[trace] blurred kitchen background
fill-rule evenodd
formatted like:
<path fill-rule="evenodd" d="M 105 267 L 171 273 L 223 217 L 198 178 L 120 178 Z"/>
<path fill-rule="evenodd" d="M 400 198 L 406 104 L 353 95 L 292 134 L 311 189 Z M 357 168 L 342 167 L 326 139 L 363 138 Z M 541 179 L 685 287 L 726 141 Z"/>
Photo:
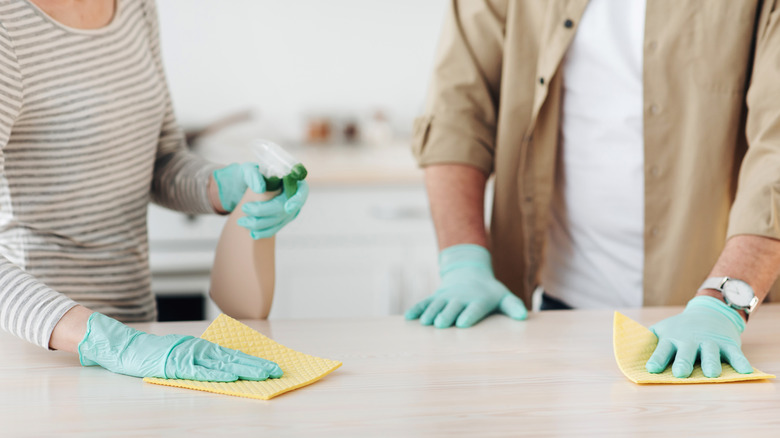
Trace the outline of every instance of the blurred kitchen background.
<path fill-rule="evenodd" d="M 412 159 L 409 143 L 412 120 L 422 111 L 446 4 L 445 0 L 158 0 L 164 62 L 178 120 L 189 136 L 192 150 L 222 164 L 253 160 L 247 146 L 255 137 L 277 141 L 309 168 L 310 196 L 299 217 L 276 236 L 276 292 L 270 318 L 362 317 L 398 314 L 433 291 L 437 283 L 436 244 L 420 171 Z M 157 294 L 161 320 L 212 319 L 219 311 L 208 298 L 209 274 L 215 246 L 226 217 L 184 215 L 152 206 L 149 215 L 153 291 Z"/>

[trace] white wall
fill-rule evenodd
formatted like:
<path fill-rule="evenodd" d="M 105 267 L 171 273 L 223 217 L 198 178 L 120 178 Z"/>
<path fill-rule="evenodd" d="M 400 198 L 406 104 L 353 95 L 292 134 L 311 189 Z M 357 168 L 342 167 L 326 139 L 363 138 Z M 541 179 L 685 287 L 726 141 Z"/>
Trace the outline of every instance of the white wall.
<path fill-rule="evenodd" d="M 161 21 L 163 54 L 178 118 L 183 126 L 197 126 L 242 109 L 255 109 L 287 137 L 300 138 L 304 117 L 315 113 L 365 117 L 376 109 L 385 109 L 397 130 L 409 133 L 413 119 L 422 109 L 433 61 L 433 57 L 446 6 L 444 0 L 158 0 Z"/>

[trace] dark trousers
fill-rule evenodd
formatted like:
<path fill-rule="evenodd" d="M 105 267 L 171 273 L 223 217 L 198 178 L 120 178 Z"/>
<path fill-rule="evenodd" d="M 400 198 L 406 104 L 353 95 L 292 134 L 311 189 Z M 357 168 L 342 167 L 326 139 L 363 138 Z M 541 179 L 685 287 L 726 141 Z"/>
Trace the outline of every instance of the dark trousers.
<path fill-rule="evenodd" d="M 540 310 L 544 311 L 547 310 L 569 310 L 573 308 L 562 301 L 543 293 L 542 296 L 542 301 L 541 305 Z"/>

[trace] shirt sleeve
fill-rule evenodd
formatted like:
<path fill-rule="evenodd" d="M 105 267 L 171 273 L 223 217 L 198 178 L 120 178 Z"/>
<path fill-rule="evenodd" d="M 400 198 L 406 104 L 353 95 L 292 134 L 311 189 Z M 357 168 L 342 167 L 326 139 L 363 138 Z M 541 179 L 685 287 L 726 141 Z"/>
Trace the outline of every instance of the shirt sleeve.
<path fill-rule="evenodd" d="M 4 256 L 0 256 L 0 328 L 44 348 L 48 348 L 51 334 L 55 326 L 66 312 L 77 304 L 66 296 L 50 288 Z M 11 211 L 9 187 L 4 166 L 4 150 L 9 141 L 12 129 L 23 103 L 23 84 L 18 62 L 12 41 L 0 22 L 0 219 L 5 220 L 13 220 L 8 216 Z"/>
<path fill-rule="evenodd" d="M 777 101 L 780 94 L 780 10 L 774 1 L 765 1 L 765 11 L 760 15 L 755 44 L 755 51 L 751 82 L 746 99 L 747 109 L 746 132 L 748 147 L 740 169 L 735 200 L 730 212 L 728 236 L 747 234 L 780 239 L 780 106 Z"/>
<path fill-rule="evenodd" d="M 208 197 L 208 183 L 213 171 L 221 167 L 198 156 L 188 150 L 183 132 L 176 120 L 167 84 L 164 89 L 166 106 L 164 119 L 160 134 L 155 163 L 151 193 L 153 202 L 168 208 L 189 213 L 215 213 Z M 146 14 L 149 27 L 150 46 L 161 78 L 165 83 L 165 76 L 160 49 L 158 16 L 154 0 L 145 0 Z"/>
<path fill-rule="evenodd" d="M 52 289 L 36 278 L 5 258 L 0 255 L 0 321 L 3 329 L 27 341 L 48 349 L 51 336 L 54 328 L 66 312 L 77 305 L 75 301 Z"/>
<path fill-rule="evenodd" d="M 493 164 L 503 51 L 503 40 L 506 17 L 506 5 L 498 1 L 482 0 L 451 0 L 441 35 L 424 115 L 415 120 L 413 130 L 413 152 L 420 166 L 436 164 L 455 163 L 471 165 L 489 174 L 493 169 Z"/>

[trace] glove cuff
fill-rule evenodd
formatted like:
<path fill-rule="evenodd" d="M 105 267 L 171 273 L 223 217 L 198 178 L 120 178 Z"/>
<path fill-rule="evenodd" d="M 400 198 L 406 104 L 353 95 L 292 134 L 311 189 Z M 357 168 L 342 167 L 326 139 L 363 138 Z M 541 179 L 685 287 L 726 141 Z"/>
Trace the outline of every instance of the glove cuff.
<path fill-rule="evenodd" d="M 99 365 L 107 369 L 114 371 L 120 362 L 119 356 L 125 349 L 141 332 L 129 327 L 114 319 L 94 311 L 88 319 L 85 337 L 77 346 L 80 362 L 84 366 L 90 366 Z"/>
<path fill-rule="evenodd" d="M 89 352 L 88 341 L 90 337 L 92 330 L 92 324 L 93 320 L 98 314 L 97 312 L 93 312 L 89 317 L 87 321 L 86 331 L 84 337 L 77 346 L 77 351 L 79 355 L 80 364 L 83 366 L 92 366 L 99 365 L 98 363 L 92 360 L 87 357 L 87 353 Z"/>
<path fill-rule="evenodd" d="M 222 208 L 229 213 L 235 209 L 236 205 L 228 201 L 228 197 L 226 190 L 222 181 L 223 178 L 229 178 L 229 174 L 233 171 L 232 170 L 231 166 L 229 166 L 217 169 L 212 172 L 212 176 L 214 180 L 217 187 L 218 194 Z"/>
<path fill-rule="evenodd" d="M 716 298 L 708 296 L 696 296 L 688 302 L 685 310 L 692 309 L 708 309 L 716 311 L 727 318 L 736 326 L 740 333 L 742 333 L 746 327 L 745 322 L 737 311 Z"/>
<path fill-rule="evenodd" d="M 493 275 L 491 256 L 490 252 L 485 248 L 479 245 L 471 244 L 460 244 L 446 248 L 440 252 L 439 257 L 440 277 L 454 270 L 465 267 L 473 267 L 487 270 Z"/>

